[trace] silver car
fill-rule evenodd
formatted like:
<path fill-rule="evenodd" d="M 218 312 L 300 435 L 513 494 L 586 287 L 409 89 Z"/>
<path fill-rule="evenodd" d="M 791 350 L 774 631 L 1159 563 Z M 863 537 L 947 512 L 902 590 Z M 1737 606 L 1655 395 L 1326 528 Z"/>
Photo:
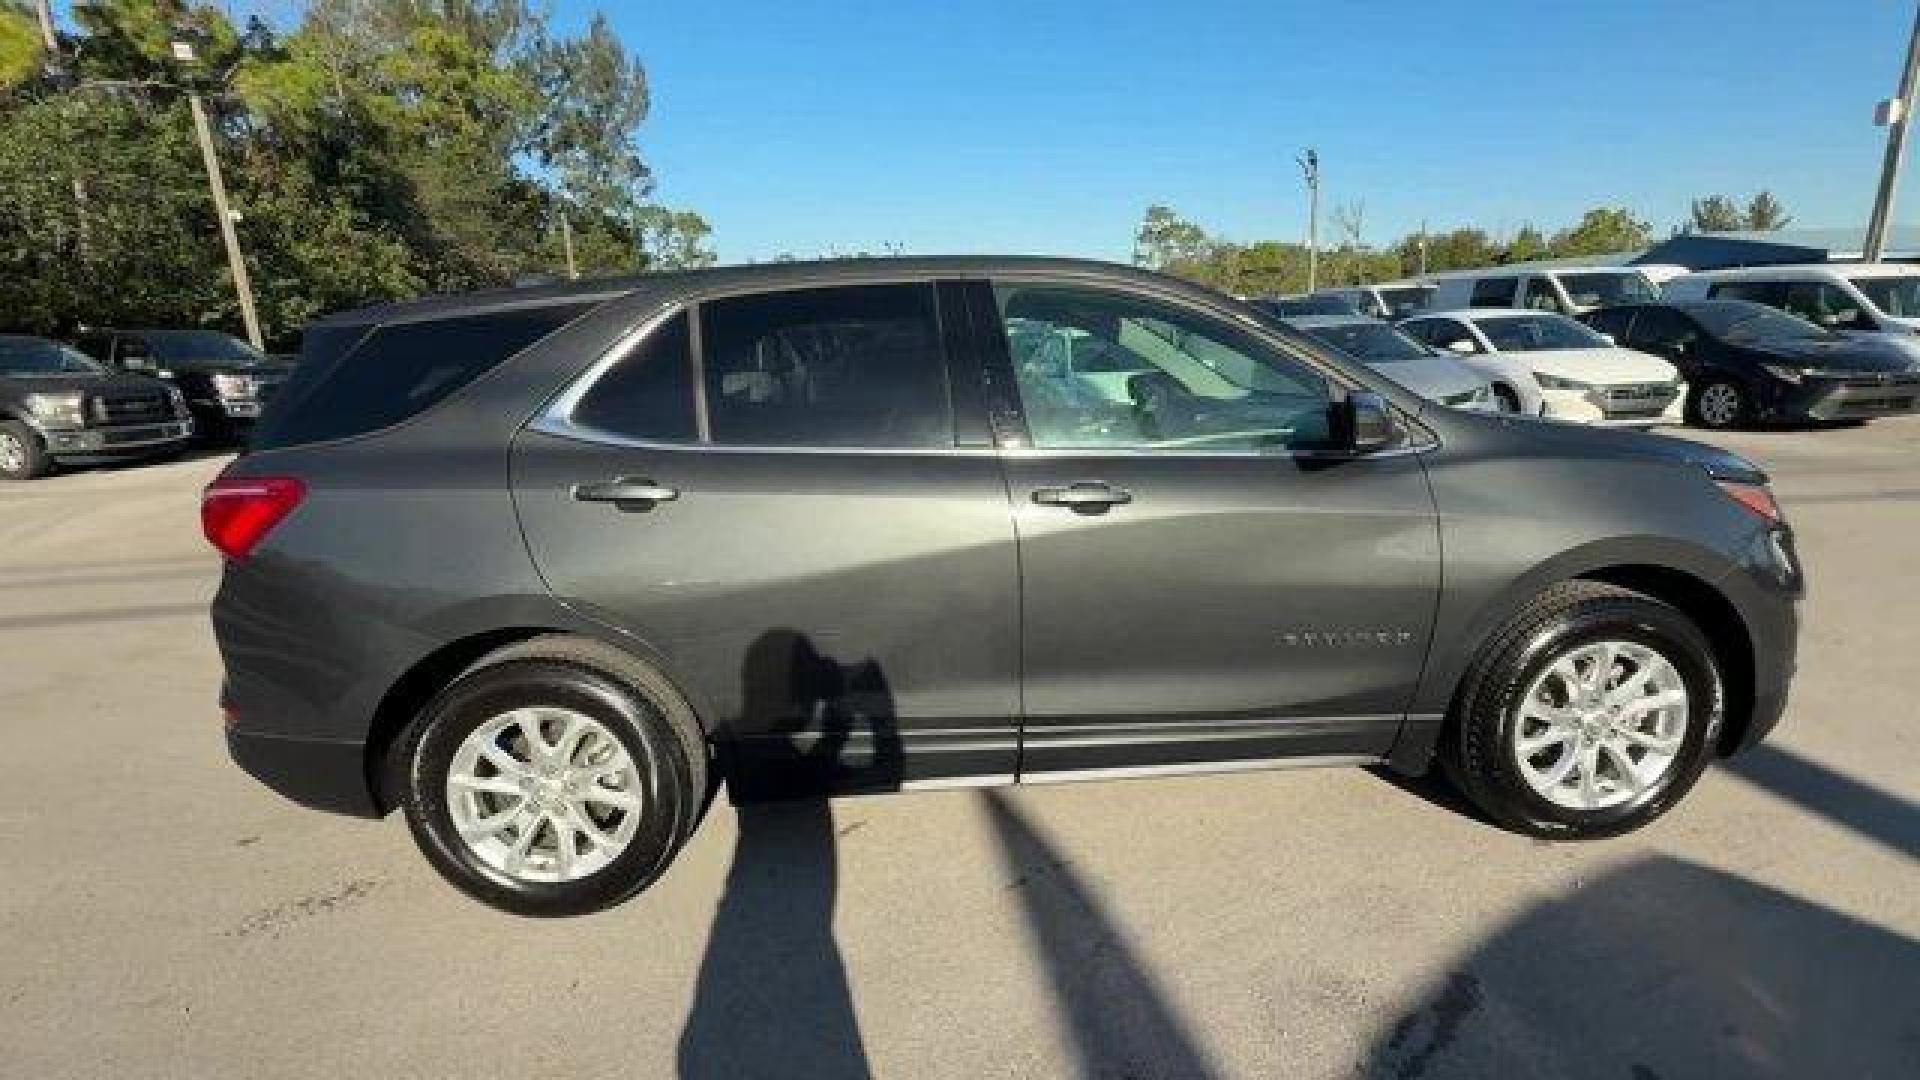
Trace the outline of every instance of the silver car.
<path fill-rule="evenodd" d="M 1418 342 L 1391 325 L 1366 316 L 1317 316 L 1288 319 L 1288 324 L 1319 341 L 1353 357 L 1427 399 L 1460 408 L 1490 410 L 1497 408 L 1488 382 L 1470 368 Z"/>

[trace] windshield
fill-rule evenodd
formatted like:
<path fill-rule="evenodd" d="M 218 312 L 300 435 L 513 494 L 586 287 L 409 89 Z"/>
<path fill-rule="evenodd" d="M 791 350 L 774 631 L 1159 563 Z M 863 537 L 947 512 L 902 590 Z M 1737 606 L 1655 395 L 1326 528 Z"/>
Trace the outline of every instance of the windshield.
<path fill-rule="evenodd" d="M 1710 333 L 1725 340 L 1735 342 L 1792 339 L 1812 340 L 1834 338 L 1833 333 L 1809 321 L 1757 303 L 1735 302 L 1722 304 L 1703 305 L 1688 312 Z"/>
<path fill-rule="evenodd" d="M 155 359 L 168 364 L 181 364 L 195 361 L 231 363 L 254 365 L 268 362 L 268 358 L 245 342 L 218 331 L 169 331 L 143 334 Z"/>
<path fill-rule="evenodd" d="M 1502 352 L 1549 351 L 1607 347 L 1607 342 L 1592 330 L 1566 317 L 1548 313 L 1478 318 L 1473 321 L 1485 335 L 1495 350 Z"/>
<path fill-rule="evenodd" d="M 1370 364 L 1403 362 L 1427 358 L 1430 354 L 1410 337 L 1391 326 L 1377 323 L 1351 323 L 1303 328 L 1309 335 L 1326 344 Z"/>
<path fill-rule="evenodd" d="M 1893 318 L 1920 318 L 1920 277 L 1876 277 L 1851 279 L 1852 284 L 1882 313 Z"/>
<path fill-rule="evenodd" d="M 1426 286 L 1398 288 L 1382 288 L 1377 291 L 1382 304 L 1386 307 L 1390 316 L 1397 319 L 1424 309 L 1430 305 L 1435 288 Z"/>
<path fill-rule="evenodd" d="M 94 361 L 76 349 L 56 342 L 35 338 L 0 338 L 0 376 L 17 377 L 69 374 L 99 374 L 103 371 Z"/>
<path fill-rule="evenodd" d="M 1627 303 L 1658 301 L 1659 295 L 1644 276 L 1636 271 L 1565 273 L 1559 275 L 1559 280 L 1572 304 L 1583 309 Z"/>

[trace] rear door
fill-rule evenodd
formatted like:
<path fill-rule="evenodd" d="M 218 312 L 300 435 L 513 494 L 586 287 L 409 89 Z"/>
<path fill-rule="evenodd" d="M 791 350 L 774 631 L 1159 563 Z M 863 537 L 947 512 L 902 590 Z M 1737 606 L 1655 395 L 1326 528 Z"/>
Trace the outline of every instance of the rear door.
<path fill-rule="evenodd" d="M 533 557 L 556 595 L 644 642 L 688 691 L 722 746 L 736 795 L 889 789 L 917 781 L 1012 775 L 1016 763 L 1017 563 L 1004 481 L 986 436 L 979 381 L 953 290 L 918 281 L 713 297 L 675 309 L 620 349 L 518 440 L 514 454 L 514 492 Z"/>
<path fill-rule="evenodd" d="M 1309 450 L 1324 445 L 1333 381 L 1248 325 L 1173 298 L 1114 286 L 1010 278 L 973 293 L 988 354 L 989 388 L 1019 535 L 1022 582 L 1023 780 L 1095 771 L 1217 766 L 1298 757 L 1365 758 L 1385 754 L 1396 736 L 1425 655 L 1440 575 L 1436 515 L 1422 464 L 1413 451 L 1332 463 Z M 1091 367 L 1104 373 L 1098 381 L 1076 375 Z"/>

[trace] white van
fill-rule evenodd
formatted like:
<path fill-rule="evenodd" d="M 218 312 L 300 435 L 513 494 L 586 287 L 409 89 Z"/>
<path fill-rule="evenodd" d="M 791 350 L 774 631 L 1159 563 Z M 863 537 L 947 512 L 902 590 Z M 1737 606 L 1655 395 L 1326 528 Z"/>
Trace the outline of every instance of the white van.
<path fill-rule="evenodd" d="M 1689 274 L 1666 283 L 1666 298 L 1677 301 L 1713 298 L 1747 300 L 1783 310 L 1838 333 L 1889 340 L 1903 351 L 1920 360 L 1920 266 L 1902 263 L 1846 263 L 1838 262 L 1715 270 Z"/>
<path fill-rule="evenodd" d="M 1399 281 L 1370 285 L 1323 289 L 1313 294 L 1335 297 L 1346 301 L 1362 314 L 1389 321 L 1401 319 L 1431 307 L 1437 288 L 1432 282 L 1418 281 Z"/>
<path fill-rule="evenodd" d="M 1436 279 L 1437 291 L 1430 306 L 1438 311 L 1471 308 L 1518 308 L 1551 311 L 1570 316 L 1612 305 L 1660 301 L 1660 292 L 1644 273 L 1634 267 L 1581 266 L 1545 269 L 1536 267 L 1490 268 Z"/>

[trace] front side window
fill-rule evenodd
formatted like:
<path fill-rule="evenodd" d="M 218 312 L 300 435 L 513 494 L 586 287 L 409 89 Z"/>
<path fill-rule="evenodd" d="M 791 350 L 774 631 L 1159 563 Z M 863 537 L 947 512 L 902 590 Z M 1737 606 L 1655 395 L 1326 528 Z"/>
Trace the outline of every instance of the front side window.
<path fill-rule="evenodd" d="M 146 333 L 143 339 L 130 337 L 123 339 L 124 356 L 137 356 L 145 353 L 170 366 L 184 366 L 196 363 L 215 363 L 252 366 L 269 363 L 269 358 L 246 342 L 217 331 L 196 330 L 192 331 L 163 331 Z"/>
<path fill-rule="evenodd" d="M 1676 352 L 1688 346 L 1698 335 L 1697 329 L 1686 316 L 1670 309 L 1650 308 L 1641 311 L 1632 328 L 1632 336 L 1624 338 L 1631 345 L 1657 352 Z"/>
<path fill-rule="evenodd" d="M 1920 277 L 1873 277 L 1851 279 L 1854 286 L 1876 308 L 1885 315 L 1896 318 L 1920 318 Z"/>
<path fill-rule="evenodd" d="M 953 446 L 953 420 L 934 289 L 930 284 L 900 284 L 799 290 L 717 300 L 701 304 L 701 353 L 711 441 L 731 445 L 893 448 L 937 448 Z"/>
<path fill-rule="evenodd" d="M 1495 351 L 1516 352 L 1604 348 L 1608 344 L 1590 329 L 1564 316 L 1546 313 L 1478 318 L 1475 322 Z"/>
<path fill-rule="evenodd" d="M 1516 278 L 1488 278 L 1477 281 L 1473 288 L 1469 304 L 1473 307 L 1513 307 L 1518 283 Z"/>
<path fill-rule="evenodd" d="M 1559 275 L 1560 282 L 1572 304 L 1581 309 L 1622 304 L 1658 301 L 1659 295 L 1647 278 L 1639 272 L 1615 272 L 1568 273 Z"/>
<path fill-rule="evenodd" d="M 1034 446 L 1045 449 L 1118 448 L 1172 452 L 1273 452 L 1326 443 L 1331 390 L 1324 376 L 1238 328 L 1171 304 L 1132 295 L 1071 286 L 1004 284 L 995 288 L 1021 403 Z"/>
<path fill-rule="evenodd" d="M 1871 329 L 1871 324 L 1855 298 L 1835 285 L 1825 282 L 1790 282 L 1787 287 L 1782 307 L 1788 312 L 1822 326 L 1843 329 Z"/>
<path fill-rule="evenodd" d="M 1713 299 L 1742 300 L 1777 308 L 1785 305 L 1786 283 L 1769 281 L 1731 280 L 1713 283 L 1708 294 Z"/>
<path fill-rule="evenodd" d="M 1467 327 L 1453 319 L 1436 319 L 1407 324 L 1411 334 L 1435 348 L 1462 354 L 1476 354 L 1484 351 L 1477 339 Z"/>
<path fill-rule="evenodd" d="M 1429 286 L 1419 286 L 1377 290 L 1380 301 L 1386 310 L 1386 317 L 1398 319 L 1431 306 L 1432 300 L 1436 290 Z"/>
<path fill-rule="evenodd" d="M 1524 291 L 1523 306 L 1530 309 L 1557 312 L 1561 310 L 1561 305 L 1550 280 L 1543 277 L 1528 278 Z"/>

